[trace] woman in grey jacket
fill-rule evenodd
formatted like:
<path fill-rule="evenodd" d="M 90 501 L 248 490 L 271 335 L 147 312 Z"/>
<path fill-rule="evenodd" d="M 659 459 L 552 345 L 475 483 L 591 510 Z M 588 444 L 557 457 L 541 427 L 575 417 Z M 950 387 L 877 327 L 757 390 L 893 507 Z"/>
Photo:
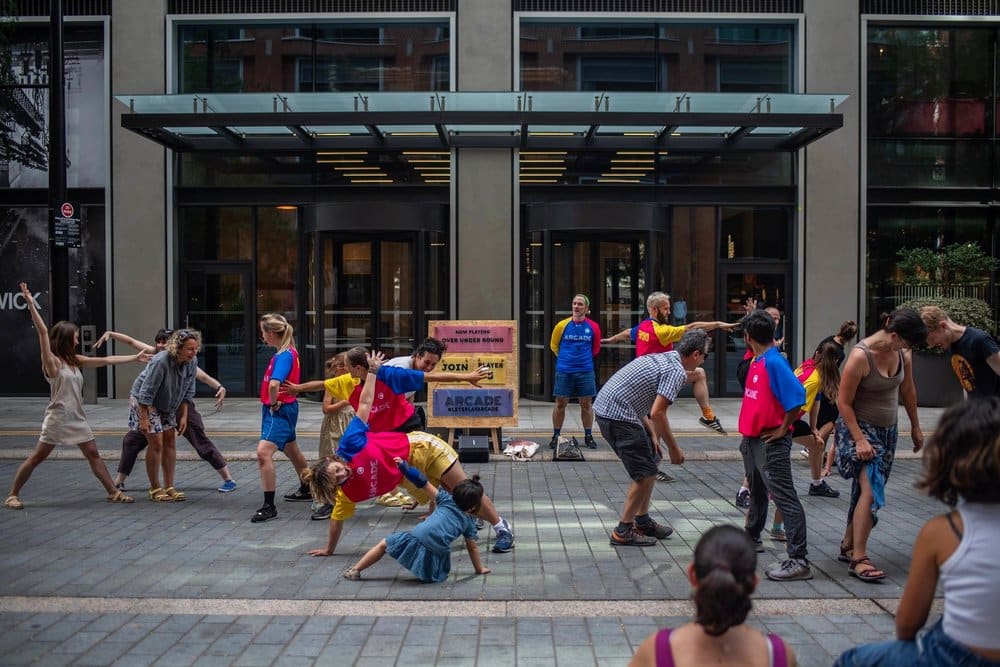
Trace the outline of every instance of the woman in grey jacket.
<path fill-rule="evenodd" d="M 200 332 L 190 330 L 177 330 L 169 339 L 164 350 L 156 354 L 135 381 L 130 391 L 129 429 L 144 434 L 149 446 L 146 453 L 145 463 L 150 485 L 148 496 L 152 502 L 184 501 L 186 495 L 174 488 L 174 476 L 176 461 L 176 433 L 184 434 L 187 426 L 187 402 L 194 398 L 197 367 L 197 357 L 201 344 Z M 162 469 L 164 485 L 160 485 L 159 474 Z"/>

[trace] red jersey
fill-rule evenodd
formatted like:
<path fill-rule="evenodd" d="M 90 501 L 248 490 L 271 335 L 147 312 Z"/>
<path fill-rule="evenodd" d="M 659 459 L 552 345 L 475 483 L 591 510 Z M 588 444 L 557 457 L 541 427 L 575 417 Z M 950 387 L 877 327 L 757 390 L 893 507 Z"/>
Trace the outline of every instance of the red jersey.
<path fill-rule="evenodd" d="M 368 420 L 369 430 L 374 433 L 392 431 L 403 424 L 412 417 L 415 411 L 413 404 L 406 400 L 405 395 L 397 394 L 380 380 L 376 380 L 375 392 Z M 358 410 L 363 385 L 358 384 L 348 399 L 354 411 Z"/>
<path fill-rule="evenodd" d="M 298 352 L 293 346 L 287 350 L 274 354 L 263 377 L 260 394 L 260 400 L 265 405 L 270 403 L 269 384 L 272 379 L 282 382 L 300 383 L 300 366 Z M 294 394 L 288 393 L 279 387 L 277 400 L 281 403 L 293 403 L 297 400 Z"/>
<path fill-rule="evenodd" d="M 346 497 L 353 502 L 360 502 L 392 491 L 404 478 L 392 458 L 397 457 L 407 460 L 410 453 L 410 443 L 406 434 L 389 432 L 378 433 L 368 432 L 366 445 L 350 459 L 349 465 L 352 474 L 340 487 Z"/>

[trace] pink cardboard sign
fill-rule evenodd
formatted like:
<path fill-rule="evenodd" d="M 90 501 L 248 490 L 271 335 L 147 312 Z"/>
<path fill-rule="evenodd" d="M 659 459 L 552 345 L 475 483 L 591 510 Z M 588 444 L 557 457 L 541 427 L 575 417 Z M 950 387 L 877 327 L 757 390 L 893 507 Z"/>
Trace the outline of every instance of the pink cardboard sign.
<path fill-rule="evenodd" d="M 513 351 L 513 343 L 512 328 L 508 326 L 476 325 L 439 325 L 434 328 L 433 336 L 446 344 L 449 352 L 483 352 L 508 353 Z"/>

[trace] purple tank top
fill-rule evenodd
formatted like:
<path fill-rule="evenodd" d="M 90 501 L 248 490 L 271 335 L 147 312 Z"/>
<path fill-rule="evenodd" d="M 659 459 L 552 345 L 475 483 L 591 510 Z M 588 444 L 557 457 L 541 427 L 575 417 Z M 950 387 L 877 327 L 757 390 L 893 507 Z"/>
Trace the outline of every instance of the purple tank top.
<path fill-rule="evenodd" d="M 672 630 L 668 628 L 663 628 L 657 634 L 655 648 L 656 663 L 657 667 L 674 667 L 674 661 L 669 641 Z M 788 661 L 784 643 L 777 634 L 768 634 L 767 638 L 769 643 L 771 667 L 787 667 Z"/>

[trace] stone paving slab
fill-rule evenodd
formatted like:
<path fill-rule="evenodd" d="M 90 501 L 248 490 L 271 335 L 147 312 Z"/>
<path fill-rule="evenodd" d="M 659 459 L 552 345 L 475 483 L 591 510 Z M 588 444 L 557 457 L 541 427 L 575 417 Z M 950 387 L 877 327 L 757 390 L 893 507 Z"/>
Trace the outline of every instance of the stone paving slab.
<path fill-rule="evenodd" d="M 716 523 L 742 524 L 743 516 L 730 504 L 742 472 L 732 460 L 701 461 L 671 468 L 678 481 L 655 486 L 652 512 L 675 527 L 675 535 L 654 548 L 611 548 L 606 535 L 615 524 L 629 481 L 617 460 L 579 463 L 513 463 L 505 461 L 465 465 L 468 474 L 479 473 L 501 512 L 512 522 L 518 539 L 513 553 L 491 554 L 492 534 L 481 532 L 481 547 L 492 575 L 474 576 L 463 546 L 455 547 L 452 576 L 441 585 L 423 585 L 387 558 L 366 572 L 361 582 L 344 581 L 338 573 L 384 535 L 413 525 L 418 517 L 397 509 L 363 505 L 346 526 L 337 555 L 313 559 L 304 552 L 325 543 L 327 523 L 308 520 L 309 504 L 279 502 L 279 518 L 261 525 L 248 522 L 261 499 L 255 464 L 235 461 L 231 466 L 240 486 L 234 494 L 217 494 L 218 476 L 206 463 L 179 462 L 177 484 L 189 494 L 186 503 L 109 505 L 83 461 L 50 461 L 40 466 L 21 494 L 27 510 L 0 512 L 0 560 L 0 664 L 188 665 L 385 664 L 491 665 L 504 664 L 624 665 L 640 642 L 657 627 L 682 623 L 690 616 L 689 589 L 684 572 L 700 534 Z M 790 583 L 761 582 L 750 622 L 792 641 L 804 665 L 829 665 L 840 651 L 859 642 L 889 638 L 915 535 L 924 522 L 944 508 L 913 490 L 919 462 L 897 461 L 887 492 L 888 502 L 870 543 L 873 557 L 890 575 L 882 584 L 866 584 L 847 576 L 846 567 L 835 559 L 847 509 L 847 483 L 835 477 L 830 483 L 844 492 L 838 500 L 801 496 L 807 515 L 814 580 Z M 279 493 L 295 487 L 292 466 L 278 457 Z M 782 544 L 766 540 L 760 572 L 783 556 Z M 10 480 L 19 460 L 0 460 L 0 480 Z M 792 464 L 804 489 L 807 470 L 804 458 Z M 144 490 L 142 466 L 130 480 L 129 489 Z"/>

